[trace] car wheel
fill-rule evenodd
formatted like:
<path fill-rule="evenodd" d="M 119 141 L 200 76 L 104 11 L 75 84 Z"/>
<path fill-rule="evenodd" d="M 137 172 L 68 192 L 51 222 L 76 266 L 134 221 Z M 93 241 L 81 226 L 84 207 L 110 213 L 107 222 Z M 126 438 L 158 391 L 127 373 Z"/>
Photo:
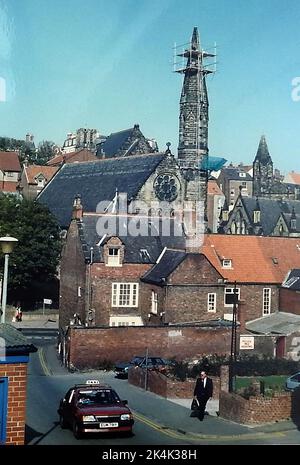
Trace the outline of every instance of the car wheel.
<path fill-rule="evenodd" d="M 79 428 L 79 427 L 78 423 L 74 421 L 73 424 L 73 434 L 76 439 L 80 439 L 82 436 L 82 434 Z"/>
<path fill-rule="evenodd" d="M 60 427 L 63 429 L 67 428 L 67 424 L 64 417 L 62 416 L 64 415 L 60 415 L 59 420 Z"/>

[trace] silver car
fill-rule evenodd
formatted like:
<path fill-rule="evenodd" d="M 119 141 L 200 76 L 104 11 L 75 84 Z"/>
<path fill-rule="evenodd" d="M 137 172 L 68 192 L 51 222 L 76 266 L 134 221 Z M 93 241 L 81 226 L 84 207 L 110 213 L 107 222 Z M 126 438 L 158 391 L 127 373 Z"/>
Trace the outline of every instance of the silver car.
<path fill-rule="evenodd" d="M 299 387 L 300 385 L 300 372 L 298 372 L 294 374 L 287 378 L 285 386 L 286 388 L 286 390 L 292 391 Z"/>

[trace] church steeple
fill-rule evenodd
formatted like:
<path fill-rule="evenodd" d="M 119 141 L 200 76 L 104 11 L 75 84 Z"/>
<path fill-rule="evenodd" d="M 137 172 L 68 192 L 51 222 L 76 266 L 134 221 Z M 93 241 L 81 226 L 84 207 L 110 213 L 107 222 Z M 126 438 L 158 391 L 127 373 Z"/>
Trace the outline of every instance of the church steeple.
<path fill-rule="evenodd" d="M 196 27 L 193 30 L 189 48 L 178 55 L 187 59 L 186 66 L 176 71 L 184 74 L 184 79 L 180 101 L 179 133 L 178 160 L 182 166 L 199 167 L 203 159 L 208 153 L 208 109 L 209 105 L 208 100 L 206 82 L 206 75 L 212 72 L 205 67 L 203 63 L 206 57 L 212 57 L 215 55 L 204 52 L 201 48 L 198 31 Z"/>
<path fill-rule="evenodd" d="M 253 164 L 253 195 L 261 197 L 270 193 L 272 187 L 273 177 L 273 162 L 269 152 L 265 136 L 263 135 L 260 140 L 258 148 Z"/>

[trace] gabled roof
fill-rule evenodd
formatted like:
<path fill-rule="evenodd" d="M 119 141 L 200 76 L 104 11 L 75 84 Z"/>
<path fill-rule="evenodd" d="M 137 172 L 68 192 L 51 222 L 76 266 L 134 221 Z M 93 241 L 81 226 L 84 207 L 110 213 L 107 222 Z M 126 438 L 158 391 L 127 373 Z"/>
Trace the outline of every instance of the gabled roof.
<path fill-rule="evenodd" d="M 224 194 L 217 183 L 216 180 L 209 180 L 207 186 L 208 191 L 206 192 L 210 195 L 220 195 L 224 197 Z"/>
<path fill-rule="evenodd" d="M 112 157 L 116 155 L 123 145 L 132 134 L 134 132 L 134 128 L 131 128 L 110 134 L 110 136 L 106 139 L 104 143 L 101 144 L 101 148 L 104 152 L 107 157 Z"/>
<path fill-rule="evenodd" d="M 27 354 L 31 352 L 36 352 L 37 348 L 32 344 L 29 343 L 27 337 L 25 336 L 19 331 L 11 325 L 3 322 L 0 326 L 0 339 L 4 340 L 5 346 L 2 348 L 0 344 L 0 355 L 2 355 L 3 348 L 5 351 L 4 355 L 21 354 Z"/>
<path fill-rule="evenodd" d="M 267 283 L 280 285 L 283 281 L 290 270 L 299 267 L 300 259 L 300 238 L 284 237 L 272 237 L 241 235 L 232 235 L 210 234 L 205 237 L 204 245 L 199 250 L 209 259 L 212 264 L 223 277 L 232 283 L 236 281 L 240 283 L 254 283 L 258 284 Z M 222 259 L 230 259 L 232 264 L 232 268 L 222 268 Z"/>
<path fill-rule="evenodd" d="M 0 151 L 0 169 L 1 171 L 20 172 L 21 170 L 20 162 L 19 161 L 18 152 L 14 151 Z"/>
<path fill-rule="evenodd" d="M 116 190 L 120 193 L 127 193 L 128 201 L 135 197 L 147 179 L 151 175 L 166 156 L 166 153 L 157 153 L 153 154 L 127 157 L 104 159 L 94 162 L 65 164 L 51 181 L 46 186 L 38 197 L 39 202 L 47 205 L 50 210 L 56 217 L 62 227 L 66 227 L 70 224 L 73 201 L 76 195 L 80 195 L 84 211 L 91 212 L 95 212 L 99 202 L 105 202 L 109 203 L 115 196 Z"/>
<path fill-rule="evenodd" d="M 85 213 L 78 225 L 80 238 L 85 259 L 89 262 L 90 256 L 90 250 L 93 246 L 93 262 L 104 262 L 103 255 L 103 246 L 112 237 L 119 237 L 124 246 L 125 250 L 124 263 L 154 264 L 157 259 L 169 242 L 173 243 L 175 247 L 183 249 L 185 246 L 185 239 L 181 224 L 176 224 L 174 219 L 132 215 L 97 214 Z M 102 234 L 100 224 L 106 224 L 104 220 L 108 221 L 111 228 L 111 234 Z M 171 222 L 170 231 L 170 235 L 165 237 L 162 233 L 166 221 Z"/>
<path fill-rule="evenodd" d="M 276 199 L 258 198 L 258 202 L 261 213 L 260 218 L 260 223 L 263 230 L 264 235 L 270 235 L 274 229 L 274 228 L 277 223 L 281 213 L 291 214 L 294 207 L 296 215 L 300 213 L 300 201 L 296 200 L 284 200 Z M 239 197 L 241 200 L 245 208 L 249 218 L 253 221 L 253 211 L 256 210 L 257 200 L 255 197 Z"/>
<path fill-rule="evenodd" d="M 166 249 L 163 253 L 158 262 L 142 277 L 142 281 L 157 284 L 162 284 L 165 280 L 177 267 L 186 257 L 187 255 L 185 251 Z"/>
<path fill-rule="evenodd" d="M 24 166 L 24 169 L 26 176 L 28 184 L 37 184 L 37 178 L 39 174 L 41 174 L 45 177 L 46 181 L 48 181 L 52 178 L 59 168 L 57 167 L 48 166 L 40 165 L 31 165 L 29 166 Z"/>
<path fill-rule="evenodd" d="M 284 335 L 288 335 L 300 331 L 300 315 L 293 314 L 285 312 L 277 312 L 271 314 L 246 323 L 246 329 L 254 333 L 269 335 L 274 334 Z"/>
<path fill-rule="evenodd" d="M 82 162 L 86 161 L 92 157 L 93 159 L 97 160 L 97 158 L 93 151 L 90 150 L 86 148 L 82 148 L 68 153 L 60 153 L 54 157 L 49 160 L 48 159 L 47 166 L 58 166 L 64 163 L 70 163 L 74 157 L 79 158 L 77 157 L 82 158 Z"/>

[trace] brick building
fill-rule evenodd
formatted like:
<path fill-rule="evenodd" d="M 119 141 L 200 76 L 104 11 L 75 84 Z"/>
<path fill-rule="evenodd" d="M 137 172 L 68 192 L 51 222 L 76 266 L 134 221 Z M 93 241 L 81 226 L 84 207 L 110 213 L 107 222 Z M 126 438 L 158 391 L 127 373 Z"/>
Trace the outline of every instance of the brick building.
<path fill-rule="evenodd" d="M 34 165 L 26 166 L 28 165 L 23 165 L 23 167 L 18 186 L 18 190 L 24 198 L 29 199 L 35 199 L 48 182 L 50 181 L 57 171 L 58 167 L 54 166 Z"/>
<path fill-rule="evenodd" d="M 14 151 L 0 151 L 0 192 L 9 193 L 16 193 L 17 189 L 19 176 L 21 172 L 21 168 L 19 160 L 18 152 Z"/>
<path fill-rule="evenodd" d="M 300 315 L 300 269 L 292 269 L 287 275 L 280 289 L 280 301 L 279 306 L 281 311 L 295 314 Z"/>
<path fill-rule="evenodd" d="M 26 397 L 27 371 L 27 366 L 29 359 L 29 354 L 38 350 L 31 344 L 29 344 L 27 338 L 9 324 L 1 324 L 0 327 L 0 444 L 15 445 L 24 445 L 25 429 Z"/>

